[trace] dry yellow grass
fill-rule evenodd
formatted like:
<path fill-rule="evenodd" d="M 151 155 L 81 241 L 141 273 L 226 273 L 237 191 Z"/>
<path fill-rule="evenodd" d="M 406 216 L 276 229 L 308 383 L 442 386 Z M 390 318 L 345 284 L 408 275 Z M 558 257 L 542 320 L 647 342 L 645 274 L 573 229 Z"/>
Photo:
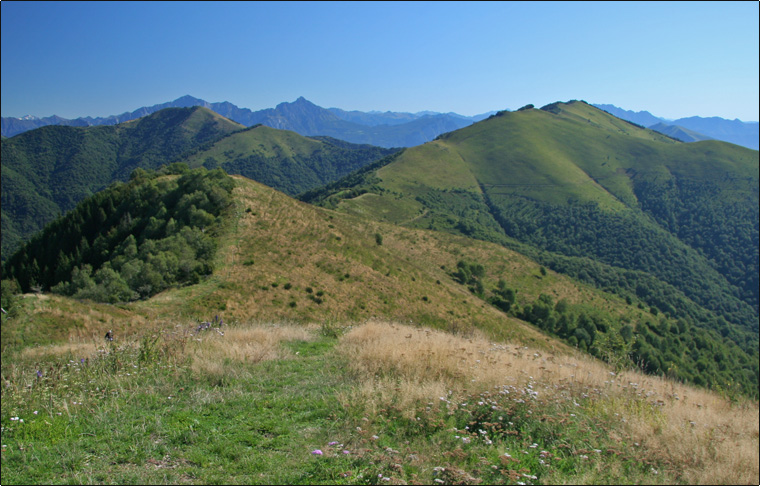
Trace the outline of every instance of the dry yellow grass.
<path fill-rule="evenodd" d="M 76 357 L 86 357 L 93 356 L 97 353 L 98 347 L 93 340 L 89 342 L 73 342 L 69 343 L 28 348 L 24 348 L 20 354 L 21 360 L 38 360 L 50 358 L 60 358 L 69 355 Z"/>
<path fill-rule="evenodd" d="M 517 345 L 493 344 L 478 334 L 465 338 L 433 330 L 379 321 L 370 321 L 353 329 L 343 337 L 338 349 L 347 356 L 353 372 L 364 385 L 341 397 L 343 405 L 363 403 L 369 414 L 393 404 L 409 416 L 420 402 L 437 403 L 440 397 L 449 397 L 452 403 L 468 394 L 479 393 L 500 386 L 529 387 L 544 398 L 564 398 L 569 387 L 588 391 L 598 398 L 586 405 L 591 413 L 607 417 L 617 414 L 624 419 L 624 430 L 620 431 L 666 464 L 673 464 L 672 476 L 689 484 L 757 484 L 760 473 L 758 462 L 758 403 L 732 403 L 714 393 L 632 371 L 615 374 L 601 362 L 579 355 L 554 355 Z"/>
<path fill-rule="evenodd" d="M 195 344 L 187 348 L 186 353 L 192 360 L 191 366 L 194 371 L 218 377 L 240 369 L 228 365 L 240 363 L 254 363 L 287 357 L 290 353 L 280 345 L 283 341 L 304 340 L 310 340 L 314 339 L 314 333 L 302 326 L 288 325 L 271 325 L 251 324 L 217 331 L 210 329 L 192 338 Z"/>

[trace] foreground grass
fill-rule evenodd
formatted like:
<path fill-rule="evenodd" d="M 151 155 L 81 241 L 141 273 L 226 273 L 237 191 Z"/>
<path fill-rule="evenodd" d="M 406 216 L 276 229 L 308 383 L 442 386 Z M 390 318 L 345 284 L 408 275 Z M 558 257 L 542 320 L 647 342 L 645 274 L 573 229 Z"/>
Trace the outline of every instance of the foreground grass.
<path fill-rule="evenodd" d="M 419 327 L 370 321 L 354 327 L 253 324 L 202 329 L 188 323 L 134 340 L 100 346 L 88 343 L 34 349 L 2 361 L 2 484 L 76 483 L 175 484 L 179 483 L 312 484 L 571 484 L 575 483 L 740 484 L 758 483 L 758 409 L 755 403 L 731 403 L 706 392 L 634 373 L 614 374 L 596 362 L 578 357 L 555 356 L 516 345 L 493 344 L 475 334 L 458 336 Z"/>

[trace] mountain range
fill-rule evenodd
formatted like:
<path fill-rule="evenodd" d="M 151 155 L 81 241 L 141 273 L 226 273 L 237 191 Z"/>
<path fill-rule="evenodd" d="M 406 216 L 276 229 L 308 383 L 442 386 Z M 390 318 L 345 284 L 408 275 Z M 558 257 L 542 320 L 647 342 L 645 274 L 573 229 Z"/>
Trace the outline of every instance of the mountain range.
<path fill-rule="evenodd" d="M 170 102 L 140 108 L 131 112 L 105 117 L 82 117 L 75 119 L 67 119 L 56 116 L 40 118 L 32 116 L 2 118 L 2 136 L 9 137 L 46 125 L 85 126 L 112 125 L 139 118 L 166 108 L 205 107 L 223 116 L 246 126 L 261 124 L 275 128 L 291 130 L 305 136 L 323 135 L 360 144 L 367 144 L 385 147 L 408 147 L 424 143 L 443 133 L 461 128 L 492 115 L 494 111 L 469 117 L 453 113 L 442 113 L 427 111 L 417 113 L 347 111 L 337 108 L 322 108 L 301 97 L 291 103 L 280 103 L 276 107 L 257 111 L 239 107 L 229 102 L 210 102 L 187 95 Z M 657 117 L 646 111 L 636 112 L 619 108 L 610 104 L 592 104 L 618 117 L 652 129 L 686 142 L 710 139 L 723 140 L 757 150 L 759 145 L 758 122 L 745 122 L 714 117 L 705 118 L 697 116 L 673 120 Z"/>
<path fill-rule="evenodd" d="M 452 113 L 419 112 L 415 113 L 346 111 L 335 108 L 326 109 L 318 106 L 301 97 L 291 103 L 280 103 L 276 107 L 257 111 L 238 107 L 228 102 L 211 103 L 188 95 L 166 103 L 140 108 L 131 112 L 113 116 L 96 118 L 87 117 L 70 120 L 55 116 L 43 118 L 27 117 L 20 118 L 2 117 L 2 135 L 8 137 L 47 125 L 61 125 L 83 127 L 89 126 L 112 125 L 139 118 L 166 108 L 182 108 L 200 106 L 207 108 L 229 119 L 246 126 L 261 124 L 274 128 L 290 130 L 305 136 L 328 136 L 358 144 L 368 144 L 384 147 L 400 147 L 417 145 L 431 140 L 441 133 L 458 129 L 485 118 L 492 113 L 468 117 Z"/>

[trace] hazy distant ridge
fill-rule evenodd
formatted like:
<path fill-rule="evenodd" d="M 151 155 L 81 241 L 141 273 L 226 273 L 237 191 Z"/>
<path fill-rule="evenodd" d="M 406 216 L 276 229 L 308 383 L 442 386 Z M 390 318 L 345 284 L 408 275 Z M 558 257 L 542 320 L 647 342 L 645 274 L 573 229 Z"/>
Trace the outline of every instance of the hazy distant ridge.
<path fill-rule="evenodd" d="M 55 116 L 42 118 L 32 117 L 15 118 L 2 117 L 2 135 L 8 137 L 47 125 L 85 126 L 112 125 L 139 118 L 166 108 L 182 108 L 200 106 L 207 108 L 227 118 L 247 126 L 261 124 L 274 128 L 291 130 L 305 136 L 325 135 L 354 143 L 391 147 L 414 146 L 431 140 L 442 133 L 462 128 L 489 116 L 492 112 L 469 117 L 453 113 L 444 114 L 432 112 L 411 113 L 346 111 L 335 108 L 326 109 L 314 104 L 302 97 L 293 102 L 283 102 L 272 108 L 255 111 L 226 102 L 212 103 L 187 95 L 170 102 L 140 108 L 132 112 L 106 117 L 84 117 L 70 120 Z"/>
<path fill-rule="evenodd" d="M 715 139 L 725 141 L 753 149 L 758 151 L 760 144 L 760 125 L 755 121 L 745 122 L 737 119 L 729 120 L 718 117 L 700 117 L 696 116 L 670 120 L 654 116 L 649 111 L 642 111 L 636 112 L 620 108 L 610 104 L 594 104 L 592 105 L 622 119 L 633 122 L 687 142 L 709 139 Z M 668 126 L 677 128 L 666 128 Z"/>

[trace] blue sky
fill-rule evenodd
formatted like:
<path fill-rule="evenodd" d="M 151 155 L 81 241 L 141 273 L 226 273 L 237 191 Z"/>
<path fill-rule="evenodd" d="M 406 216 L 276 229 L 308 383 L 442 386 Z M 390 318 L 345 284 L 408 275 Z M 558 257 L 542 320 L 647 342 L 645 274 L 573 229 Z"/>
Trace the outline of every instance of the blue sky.
<path fill-rule="evenodd" d="M 353 110 L 456 112 L 467 115 L 575 99 L 612 104 L 630 110 L 647 110 L 660 117 L 711 116 L 758 121 L 759 66 L 758 2 L 309 2 L 19 2 L 1 1 L 1 116 L 106 116 L 172 100 L 187 94 L 212 102 L 227 101 L 255 111 L 303 96 L 318 105 Z"/>

